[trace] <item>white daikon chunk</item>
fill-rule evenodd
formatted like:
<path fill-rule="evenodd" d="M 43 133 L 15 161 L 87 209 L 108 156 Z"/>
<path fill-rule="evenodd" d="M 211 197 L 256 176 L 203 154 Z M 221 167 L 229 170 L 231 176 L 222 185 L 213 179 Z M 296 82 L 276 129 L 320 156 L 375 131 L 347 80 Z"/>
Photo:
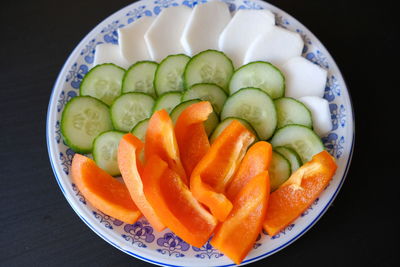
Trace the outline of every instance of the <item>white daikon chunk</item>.
<path fill-rule="evenodd" d="M 191 13 L 192 9 L 186 6 L 179 6 L 177 7 L 172 7 L 164 9 L 158 16 L 145 34 L 145 41 L 152 60 L 159 62 L 167 56 L 174 54 L 186 53 L 180 42 L 184 28 L 187 23 Z"/>
<path fill-rule="evenodd" d="M 289 97 L 298 98 L 304 96 L 316 96 L 323 97 L 326 83 L 327 79 L 327 71 L 319 66 L 306 59 L 300 56 L 292 58 L 282 65 L 281 69 L 285 76 L 286 82 L 286 88 L 285 95 Z"/>
<path fill-rule="evenodd" d="M 209 49 L 213 49 L 218 50 L 218 40 L 222 31 L 229 22 L 231 17 L 227 4 L 218 1 L 214 1 L 203 4 L 200 4 L 195 6 L 182 35 L 181 43 L 188 55 L 192 56 L 202 51 Z"/>
<path fill-rule="evenodd" d="M 244 62 L 245 55 L 249 47 L 255 40 L 259 36 L 270 30 L 275 23 L 275 18 L 272 12 L 265 10 L 246 10 L 240 9 L 236 13 L 222 32 L 219 38 L 219 49 L 225 53 L 231 58 L 235 67 L 240 67 Z"/>
<path fill-rule="evenodd" d="M 327 100 L 320 97 L 314 96 L 306 96 L 299 98 L 299 102 L 300 101 L 305 104 L 307 108 L 312 112 L 313 127 L 314 131 L 320 136 L 323 137 L 332 130 L 332 124 L 330 111 L 329 104 Z"/>
<path fill-rule="evenodd" d="M 125 60 L 121 53 L 119 45 L 103 43 L 104 44 L 98 44 L 95 49 L 94 61 L 93 66 L 94 66 L 105 63 L 112 63 L 116 65 L 126 69 L 130 66 L 129 62 Z"/>
<path fill-rule="evenodd" d="M 149 60 L 150 56 L 145 42 L 144 35 L 152 23 L 155 19 L 155 17 L 151 17 L 145 16 L 133 22 L 125 27 L 118 29 L 118 38 L 119 44 L 121 51 L 122 56 L 131 64 L 133 64 L 138 61 L 145 60 Z"/>
<path fill-rule="evenodd" d="M 245 64 L 254 61 L 266 61 L 278 66 L 282 65 L 292 57 L 301 56 L 302 50 L 304 45 L 303 41 L 301 37 L 297 32 L 293 32 L 277 26 L 273 26 L 271 30 L 259 36 L 250 46 L 245 56 L 244 62 Z"/>

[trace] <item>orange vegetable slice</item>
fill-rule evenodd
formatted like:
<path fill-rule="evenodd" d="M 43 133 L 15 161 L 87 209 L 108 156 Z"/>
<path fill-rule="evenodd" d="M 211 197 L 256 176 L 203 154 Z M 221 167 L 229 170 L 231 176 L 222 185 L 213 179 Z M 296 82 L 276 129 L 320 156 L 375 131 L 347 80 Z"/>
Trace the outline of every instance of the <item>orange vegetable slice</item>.
<path fill-rule="evenodd" d="M 250 147 L 239 166 L 239 167 L 226 190 L 226 195 L 228 199 L 233 200 L 241 189 L 255 176 L 260 173 L 267 170 L 270 164 L 272 156 L 272 146 L 267 142 L 263 141 L 259 141 Z"/>
<path fill-rule="evenodd" d="M 167 162 L 169 167 L 179 175 L 185 184 L 188 184 L 187 177 L 181 161 L 180 156 L 179 150 L 174 131 L 173 123 L 166 110 L 163 109 L 155 112 L 150 119 L 148 127 L 146 132 L 145 143 L 145 157 L 147 161 L 152 155 L 158 155 L 163 161 Z"/>
<path fill-rule="evenodd" d="M 172 170 L 168 166 L 159 156 L 155 155 L 148 159 L 144 168 L 143 177 L 144 185 L 144 189 L 146 197 L 163 223 L 184 241 L 196 247 L 201 247 L 208 240 L 216 226 L 217 222 L 215 218 L 195 199 L 190 191 L 179 176 Z"/>
<path fill-rule="evenodd" d="M 71 171 L 73 180 L 78 188 L 89 203 L 102 212 L 117 219 L 130 224 L 135 223 L 142 213 L 140 212 L 131 198 L 128 190 L 125 185 L 97 166 L 93 160 L 80 154 L 75 154 L 73 158 Z"/>
<path fill-rule="evenodd" d="M 231 259 L 237 264 L 240 264 L 252 248 L 262 228 L 262 224 L 265 218 L 270 189 L 268 171 L 263 171 L 251 179 L 242 189 L 237 195 L 233 203 L 233 208 L 226 220 L 217 227 L 215 234 L 211 241 L 211 244 Z"/>
<path fill-rule="evenodd" d="M 206 154 L 210 147 L 209 141 L 203 123 L 214 110 L 209 102 L 205 101 L 193 104 L 186 108 L 179 116 L 175 125 L 175 132 L 182 163 L 188 176 L 190 175 L 197 164 L 203 157 Z"/>
<path fill-rule="evenodd" d="M 249 145 L 254 141 L 255 137 L 249 130 L 238 121 L 234 120 L 217 138 L 211 146 L 207 153 L 196 166 L 191 175 L 190 180 L 190 188 L 197 200 L 209 208 L 212 214 L 220 221 L 224 221 L 232 209 L 232 204 L 228 198 L 224 195 L 226 185 L 227 185 L 235 172 L 237 167 L 243 158 Z"/>
<path fill-rule="evenodd" d="M 125 183 L 129 191 L 131 197 L 139 209 L 156 231 L 162 231 L 165 227 L 146 198 L 143 189 L 143 185 L 141 175 L 143 166 L 139 159 L 139 155 L 143 148 L 144 144 L 136 137 L 130 133 L 124 135 L 120 142 L 118 149 L 118 165 Z"/>
<path fill-rule="evenodd" d="M 308 162 L 294 172 L 288 180 L 284 183 L 275 191 L 271 194 L 267 211 L 267 215 L 265 220 L 263 226 L 270 236 L 274 236 L 282 230 L 304 212 L 315 200 L 327 186 L 335 173 L 337 166 L 333 158 L 328 152 L 325 150 L 313 156 L 312 160 Z"/>

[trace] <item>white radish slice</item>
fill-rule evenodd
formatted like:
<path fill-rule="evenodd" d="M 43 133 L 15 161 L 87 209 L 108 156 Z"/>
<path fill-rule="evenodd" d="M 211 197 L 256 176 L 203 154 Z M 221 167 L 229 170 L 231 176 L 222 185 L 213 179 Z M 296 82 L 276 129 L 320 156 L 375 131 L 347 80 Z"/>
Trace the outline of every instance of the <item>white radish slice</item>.
<path fill-rule="evenodd" d="M 119 44 L 121 51 L 122 56 L 131 64 L 133 64 L 138 61 L 151 59 L 145 42 L 144 35 L 152 23 L 155 19 L 155 17 L 151 17 L 145 16 L 135 21 L 127 26 L 122 28 L 118 28 L 118 32 Z"/>
<path fill-rule="evenodd" d="M 265 10 L 245 10 L 241 9 L 234 15 L 219 37 L 219 49 L 224 52 L 227 56 L 231 58 L 236 68 L 243 65 L 244 57 L 250 45 L 258 37 L 271 29 L 275 23 L 275 18 L 272 12 Z"/>
<path fill-rule="evenodd" d="M 297 98 L 305 96 L 316 96 L 323 97 L 327 78 L 327 71 L 303 57 L 300 56 L 292 58 L 282 65 L 281 70 L 285 75 L 286 83 L 286 87 L 285 96 L 290 97 Z"/>
<path fill-rule="evenodd" d="M 332 130 L 332 124 L 330 111 L 329 104 L 327 100 L 320 97 L 314 96 L 306 96 L 299 98 L 299 102 L 300 101 L 305 104 L 307 108 L 311 111 L 312 115 L 313 123 L 313 129 L 318 135 L 322 137 Z"/>
<path fill-rule="evenodd" d="M 116 65 L 126 69 L 130 66 L 129 62 L 125 60 L 121 53 L 119 45 L 112 44 L 108 44 L 102 43 L 104 44 L 98 44 L 95 49 L 94 61 L 93 66 L 94 66 L 105 63 L 112 63 Z"/>
<path fill-rule="evenodd" d="M 195 6 L 187 24 L 185 28 L 181 39 L 181 43 L 187 54 L 191 56 L 208 49 L 218 50 L 218 39 L 221 33 L 232 17 L 227 6 L 224 2 L 214 1 L 203 4 L 200 4 Z"/>
<path fill-rule="evenodd" d="M 285 29 L 280 27 L 274 26 L 267 32 L 259 36 L 250 46 L 245 56 L 244 64 L 254 61 L 266 61 L 278 66 L 281 65 L 288 60 L 293 57 L 299 56 L 301 55 L 304 44 L 300 34 Z"/>
<path fill-rule="evenodd" d="M 159 62 L 169 55 L 175 54 L 186 53 L 180 41 L 183 31 L 192 11 L 193 10 L 186 6 L 179 6 L 177 7 L 172 7 L 164 9 L 158 16 L 145 34 L 145 41 L 152 60 Z"/>

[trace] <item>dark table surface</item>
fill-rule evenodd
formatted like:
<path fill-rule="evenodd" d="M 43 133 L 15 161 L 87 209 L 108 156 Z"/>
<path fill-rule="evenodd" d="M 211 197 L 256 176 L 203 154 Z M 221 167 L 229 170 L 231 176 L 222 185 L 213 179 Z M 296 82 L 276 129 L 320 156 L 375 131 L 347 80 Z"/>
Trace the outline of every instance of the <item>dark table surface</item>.
<path fill-rule="evenodd" d="M 49 163 L 45 137 L 45 121 L 48 103 L 52 87 L 63 64 L 74 47 L 92 28 L 109 15 L 132 2 L 130 1 L 52 1 L 38 0 L 34 1 L 3 1 L 0 8 L 1 41 L 0 58 L 0 225 L 0 266 L 150 266 L 148 264 L 122 253 L 101 239 L 84 224 L 73 211 L 64 198 L 55 180 Z M 393 3 L 382 1 L 375 1 L 369 4 L 364 1 L 312 1 L 308 0 L 284 1 L 272 0 L 271 2 L 295 17 L 311 30 L 325 45 L 334 57 L 346 80 L 353 99 L 356 118 L 356 139 L 354 156 L 346 182 L 332 206 L 317 224 L 296 242 L 275 255 L 259 261 L 258 265 L 280 266 L 394 266 L 399 250 L 398 242 L 399 232 L 395 214 L 399 212 L 399 191 L 395 181 L 400 178 L 395 169 L 398 158 L 387 152 L 398 150 L 399 146 L 391 126 L 397 124 L 398 111 L 394 95 L 398 90 L 398 67 L 395 60 L 398 55 L 398 30 Z"/>

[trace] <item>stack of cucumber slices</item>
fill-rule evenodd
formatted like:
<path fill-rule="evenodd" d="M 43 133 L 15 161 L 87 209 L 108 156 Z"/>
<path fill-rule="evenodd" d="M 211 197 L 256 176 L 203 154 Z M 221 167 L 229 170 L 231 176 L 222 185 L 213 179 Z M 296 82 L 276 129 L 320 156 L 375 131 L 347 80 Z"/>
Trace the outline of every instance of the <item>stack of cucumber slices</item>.
<path fill-rule="evenodd" d="M 258 140 L 270 141 L 274 149 L 270 170 L 272 191 L 288 179 L 292 172 L 311 159 L 313 155 L 322 151 L 324 147 L 319 136 L 314 133 L 311 111 L 300 101 L 285 96 L 285 77 L 277 67 L 267 62 L 258 61 L 249 63 L 235 70 L 231 60 L 224 53 L 214 50 L 207 50 L 197 54 L 191 58 L 182 54 L 168 56 L 159 63 L 151 61 L 139 61 L 126 70 L 113 64 L 107 63 L 95 66 L 85 76 L 80 87 L 80 95 L 68 102 L 63 112 L 61 122 L 61 131 L 67 145 L 79 153 L 92 154 L 97 164 L 113 176 L 120 175 L 117 162 L 117 151 L 119 142 L 124 133 L 131 132 L 144 142 L 149 119 L 156 110 L 166 109 L 174 123 L 184 109 L 194 103 L 201 101 L 208 101 L 212 104 L 214 111 L 205 123 L 205 128 L 211 144 L 232 120 L 238 120 L 254 134 Z"/>

